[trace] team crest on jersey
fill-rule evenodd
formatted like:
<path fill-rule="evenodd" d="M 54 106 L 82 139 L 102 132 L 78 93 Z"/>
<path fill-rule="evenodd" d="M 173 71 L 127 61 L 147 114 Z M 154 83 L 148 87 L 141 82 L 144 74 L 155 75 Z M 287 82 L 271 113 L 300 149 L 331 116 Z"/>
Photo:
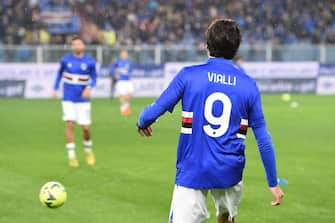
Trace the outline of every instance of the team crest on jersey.
<path fill-rule="evenodd" d="M 87 68 L 87 64 L 85 63 L 81 63 L 80 67 L 81 67 L 82 70 L 86 70 Z"/>
<path fill-rule="evenodd" d="M 72 67 L 72 63 L 68 62 L 70 63 L 67 63 L 67 67 L 70 68 Z"/>

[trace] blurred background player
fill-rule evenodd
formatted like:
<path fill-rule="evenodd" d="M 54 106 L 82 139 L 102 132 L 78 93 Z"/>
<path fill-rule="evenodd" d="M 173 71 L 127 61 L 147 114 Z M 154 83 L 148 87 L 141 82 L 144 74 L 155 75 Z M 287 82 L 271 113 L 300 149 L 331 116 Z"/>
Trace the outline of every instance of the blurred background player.
<path fill-rule="evenodd" d="M 129 56 L 127 50 L 121 50 L 119 59 L 113 64 L 112 64 L 110 68 L 110 72 L 112 77 L 112 80 L 115 85 L 115 96 L 119 97 L 120 105 L 120 114 L 126 116 L 131 114 L 130 102 L 132 97 L 133 92 L 134 90 L 133 85 L 130 79 L 131 74 L 133 67 L 133 66 L 130 60 L 129 61 Z"/>
<path fill-rule="evenodd" d="M 84 52 L 85 48 L 85 45 L 82 39 L 78 37 L 74 37 L 71 42 L 72 46 L 72 54 L 65 55 L 61 60 L 59 70 L 54 85 L 53 98 L 57 98 L 57 90 L 59 89 L 61 80 L 63 80 L 63 99 L 62 103 L 63 113 L 63 119 L 66 123 L 66 147 L 68 151 L 69 165 L 76 168 L 79 164 L 76 158 L 74 138 L 74 130 L 75 122 L 82 126 L 84 142 L 83 141 L 86 155 L 86 160 L 89 165 L 94 165 L 95 159 L 92 149 L 92 143 L 90 130 L 91 118 L 91 109 L 90 98 L 91 88 L 95 86 L 97 77 L 95 65 L 95 60 L 89 56 Z"/>
<path fill-rule="evenodd" d="M 118 80 L 116 78 L 112 72 L 115 72 L 112 69 L 114 64 L 113 62 L 111 66 L 110 64 L 109 70 L 110 80 L 110 98 L 113 99 L 116 95 L 115 96 L 116 92 L 116 84 Z"/>
<path fill-rule="evenodd" d="M 240 69 L 243 70 L 244 73 L 245 71 L 243 67 L 243 62 L 244 64 L 243 57 L 240 55 L 236 55 L 233 59 L 233 60 L 237 66 L 239 66 Z"/>
<path fill-rule="evenodd" d="M 233 59 L 234 62 L 241 67 L 243 63 L 243 57 L 240 55 L 236 55 Z"/>
<path fill-rule="evenodd" d="M 248 127 L 252 128 L 257 141 L 267 178 L 269 189 L 274 199 L 273 206 L 281 204 L 284 194 L 278 186 L 275 155 L 271 137 L 266 126 L 261 103 L 260 94 L 255 81 L 231 61 L 235 55 L 242 39 L 238 24 L 232 20 L 225 19 L 214 21 L 207 30 L 206 35 L 207 47 L 210 57 L 207 63 L 200 65 L 185 67 L 178 73 L 168 87 L 154 103 L 143 110 L 137 122 L 138 132 L 143 136 L 152 136 L 152 130 L 151 125 L 163 114 L 167 111 L 172 112 L 176 104 L 182 100 L 182 127 L 178 145 L 175 186 L 171 204 L 170 223 L 200 223 L 209 218 L 207 206 L 207 195 L 210 191 L 216 207 L 218 223 L 233 223 L 238 210 L 242 193 L 242 177 L 245 164 L 245 141 Z"/>

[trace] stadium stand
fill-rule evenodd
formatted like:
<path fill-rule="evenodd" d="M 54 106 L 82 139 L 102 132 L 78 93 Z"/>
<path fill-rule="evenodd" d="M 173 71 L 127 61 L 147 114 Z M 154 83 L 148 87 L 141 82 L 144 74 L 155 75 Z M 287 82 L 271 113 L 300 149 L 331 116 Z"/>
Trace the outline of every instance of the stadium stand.
<path fill-rule="evenodd" d="M 227 17 L 237 20 L 244 32 L 243 38 L 244 44 L 250 44 L 269 41 L 275 44 L 287 44 L 298 43 L 317 44 L 322 43 L 335 44 L 335 2 L 331 0 L 315 1 L 313 5 L 307 0 L 247 0 L 241 1 L 227 0 L 223 5 L 221 0 L 206 1 L 202 0 L 144 0 L 140 1 L 124 0 L 33 0 L 26 1 L 13 0 L 3 0 L 0 6 L 1 19 L 0 24 L 0 44 L 63 44 L 74 34 L 79 34 L 87 43 L 96 44 L 116 45 L 163 44 L 198 45 L 203 43 L 203 31 L 214 18 Z"/>

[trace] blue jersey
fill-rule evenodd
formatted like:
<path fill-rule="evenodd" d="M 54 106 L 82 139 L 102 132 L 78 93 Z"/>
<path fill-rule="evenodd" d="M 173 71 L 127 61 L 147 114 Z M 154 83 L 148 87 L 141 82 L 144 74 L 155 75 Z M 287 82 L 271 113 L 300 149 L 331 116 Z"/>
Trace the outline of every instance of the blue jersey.
<path fill-rule="evenodd" d="M 60 83 L 62 79 L 64 83 L 63 90 L 63 101 L 69 101 L 77 103 L 82 102 L 88 102 L 90 99 L 80 97 L 82 93 L 86 86 L 93 87 L 96 85 L 96 81 L 97 77 L 95 65 L 95 60 L 86 54 L 84 54 L 80 59 L 72 54 L 68 54 L 61 59 L 60 66 L 54 86 L 54 90 L 59 89 Z"/>
<path fill-rule="evenodd" d="M 118 80 L 130 80 L 131 73 L 133 68 L 132 63 L 128 60 L 118 59 L 115 63 L 110 66 L 110 71 L 111 75 L 118 78 Z"/>
<path fill-rule="evenodd" d="M 235 185 L 242 180 L 242 176 L 245 163 L 245 147 L 244 143 L 248 127 L 252 127 L 257 140 L 266 172 L 269 186 L 277 186 L 277 175 L 273 145 L 270 136 L 266 130 L 259 91 L 254 80 L 245 74 L 243 70 L 231 61 L 220 58 L 210 58 L 206 64 L 187 67 L 182 69 L 154 104 L 145 108 L 139 117 L 138 126 L 144 128 L 151 124 L 166 111 L 172 112 L 176 104 L 181 100 L 182 108 L 182 115 L 181 132 L 178 146 L 176 171 L 176 185 L 199 189 L 222 188 L 227 188 Z"/>

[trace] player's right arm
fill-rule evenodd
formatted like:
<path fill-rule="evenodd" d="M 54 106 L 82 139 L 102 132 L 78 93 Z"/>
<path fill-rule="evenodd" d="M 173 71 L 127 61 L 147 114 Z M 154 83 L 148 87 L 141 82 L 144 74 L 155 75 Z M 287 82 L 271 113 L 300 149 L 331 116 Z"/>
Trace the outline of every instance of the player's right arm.
<path fill-rule="evenodd" d="M 64 67 L 65 69 L 63 58 L 60 63 L 60 66 L 58 70 L 56 78 L 54 84 L 52 95 L 53 98 L 56 98 L 57 96 L 57 90 L 59 89 L 60 85 L 60 84 L 64 70 Z"/>
<path fill-rule="evenodd" d="M 265 125 L 264 126 L 254 127 L 253 126 L 253 130 L 257 143 L 264 167 L 266 172 L 269 189 L 274 199 L 272 203 L 273 207 L 281 204 L 283 199 L 284 194 L 281 189 L 278 185 L 277 178 L 276 163 L 274 147 L 271 136 L 268 131 Z"/>
<path fill-rule="evenodd" d="M 181 98 L 183 94 L 185 86 L 185 80 L 184 76 L 185 74 L 184 70 L 181 70 L 172 81 L 167 88 L 159 97 L 154 103 L 149 106 L 145 107 L 141 113 L 138 119 L 137 124 L 139 134 L 143 136 L 151 136 L 152 132 L 151 125 L 156 121 L 158 117 L 165 113 L 167 111 L 172 112 L 175 106 Z"/>
<path fill-rule="evenodd" d="M 110 70 L 110 77 L 113 79 L 111 80 L 116 80 L 118 79 L 117 75 L 118 77 L 117 70 L 117 61 L 114 62 L 114 63 L 110 65 L 109 72 Z"/>
<path fill-rule="evenodd" d="M 134 66 L 132 62 L 129 62 L 128 73 L 129 76 L 131 76 L 134 68 Z"/>
<path fill-rule="evenodd" d="M 272 195 L 274 200 L 271 205 L 275 206 L 280 205 L 282 202 L 284 194 L 281 189 L 278 185 L 277 180 L 277 174 L 275 152 L 274 147 L 271 136 L 266 126 L 265 119 L 263 114 L 260 95 L 259 91 L 256 86 L 256 92 L 255 96 L 252 100 L 250 108 L 249 115 L 250 126 L 252 127 L 257 143 L 260 154 L 266 174 L 269 189 Z"/>

